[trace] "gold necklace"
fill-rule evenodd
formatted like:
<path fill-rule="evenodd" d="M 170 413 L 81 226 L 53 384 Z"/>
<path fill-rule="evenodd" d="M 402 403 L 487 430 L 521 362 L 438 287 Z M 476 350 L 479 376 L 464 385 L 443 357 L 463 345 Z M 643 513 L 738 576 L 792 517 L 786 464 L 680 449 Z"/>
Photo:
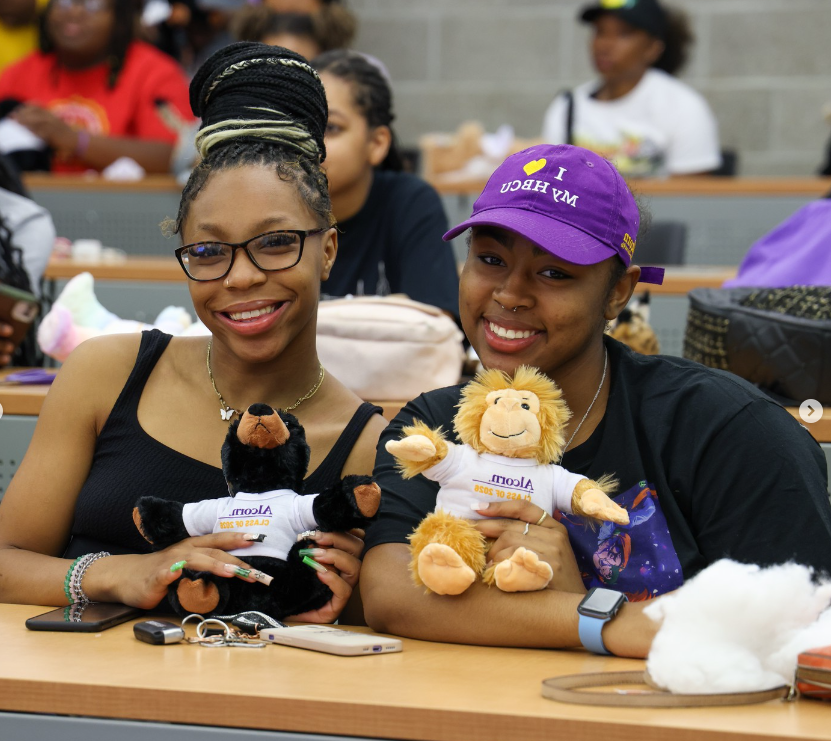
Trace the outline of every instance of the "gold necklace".
<path fill-rule="evenodd" d="M 220 412 L 222 421 L 227 421 L 231 419 L 234 414 L 241 415 L 242 412 L 230 407 L 225 401 L 217 387 L 213 375 L 211 365 L 211 358 L 212 338 L 210 338 L 207 347 L 206 366 L 213 389 L 219 400 L 221 407 Z M 282 410 L 287 412 L 295 409 L 303 402 L 314 396 L 321 386 L 325 376 L 325 370 L 319 361 L 319 376 L 314 386 L 305 394 L 299 398 L 290 406 Z"/>

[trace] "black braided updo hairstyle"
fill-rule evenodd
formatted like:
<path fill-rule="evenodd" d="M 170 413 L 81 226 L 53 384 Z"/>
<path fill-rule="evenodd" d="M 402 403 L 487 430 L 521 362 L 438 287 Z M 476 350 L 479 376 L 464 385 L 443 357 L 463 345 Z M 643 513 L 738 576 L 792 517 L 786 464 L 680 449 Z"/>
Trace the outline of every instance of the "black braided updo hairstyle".
<path fill-rule="evenodd" d="M 176 221 L 165 226 L 171 233 L 180 233 L 190 206 L 213 172 L 248 165 L 272 166 L 279 178 L 295 185 L 304 201 L 326 227 L 334 224 L 326 177 L 319 165 L 325 156 L 324 135 L 328 112 L 324 89 L 316 72 L 302 56 L 285 48 L 254 42 L 238 42 L 225 47 L 214 54 L 200 67 L 190 85 L 190 101 L 193 113 L 203 119 L 195 143 L 203 160 L 194 168 L 183 191 Z"/>
<path fill-rule="evenodd" d="M 391 144 L 388 154 L 377 169 L 384 170 L 401 171 L 403 167 L 402 159 L 398 150 L 396 136 L 392 126 L 394 118 L 392 92 L 388 80 L 380 68 L 361 53 L 343 49 L 338 49 L 321 54 L 313 60 L 312 64 L 319 73 L 326 72 L 350 84 L 354 104 L 366 120 L 370 128 L 385 126 L 391 130 Z"/>

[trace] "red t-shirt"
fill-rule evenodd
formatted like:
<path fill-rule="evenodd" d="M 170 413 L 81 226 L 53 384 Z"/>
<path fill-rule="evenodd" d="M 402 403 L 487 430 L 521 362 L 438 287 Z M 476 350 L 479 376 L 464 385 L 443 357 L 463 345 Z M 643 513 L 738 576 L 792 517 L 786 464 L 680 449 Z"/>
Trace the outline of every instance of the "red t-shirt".
<path fill-rule="evenodd" d="M 183 72 L 174 60 L 148 44 L 138 41 L 130 44 L 114 87 L 108 87 L 109 66 L 104 63 L 77 72 L 58 66 L 55 54 L 33 53 L 5 70 L 0 77 L 0 99 L 11 98 L 40 105 L 50 110 L 72 126 L 96 134 L 132 137 L 176 143 L 177 132 L 163 121 L 157 112 L 156 101 L 163 100 L 169 102 L 187 122 L 193 120 L 190 110 L 187 81 Z M 59 172 L 77 172 L 88 168 L 78 161 L 56 161 L 52 169 Z"/>

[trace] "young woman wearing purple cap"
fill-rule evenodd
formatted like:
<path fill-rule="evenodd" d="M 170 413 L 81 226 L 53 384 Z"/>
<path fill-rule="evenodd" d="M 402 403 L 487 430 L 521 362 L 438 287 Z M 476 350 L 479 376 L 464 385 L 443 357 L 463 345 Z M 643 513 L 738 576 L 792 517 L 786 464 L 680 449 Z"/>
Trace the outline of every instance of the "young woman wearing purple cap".
<path fill-rule="evenodd" d="M 522 544 L 549 562 L 555 574 L 548 589 L 516 596 L 476 583 L 459 597 L 428 595 L 410 580 L 407 536 L 435 504 L 438 485 L 421 476 L 403 481 L 384 446 L 415 418 L 451 431 L 461 386 L 432 391 L 409 403 L 382 436 L 374 473 L 383 490 L 381 517 L 367 532 L 361 591 L 367 620 L 374 629 L 425 639 L 490 645 L 560 647 L 584 645 L 591 650 L 629 656 L 645 656 L 656 628 L 640 611 L 643 602 L 674 590 L 710 563 L 722 558 L 764 564 L 798 561 L 831 573 L 831 508 L 826 490 L 826 463 L 818 443 L 784 409 L 739 377 L 672 356 L 641 356 L 604 334 L 605 325 L 625 307 L 638 281 L 661 282 L 661 270 L 633 265 L 639 222 L 638 208 L 622 177 L 607 161 L 587 150 L 566 145 L 538 145 L 512 156 L 494 173 L 474 207 L 473 216 L 446 234 L 448 239 L 470 228 L 469 251 L 460 282 L 460 315 L 467 336 L 485 366 L 513 372 L 521 363 L 539 367 L 560 386 L 573 415 L 565 431 L 566 447 L 561 466 L 596 480 L 609 473 L 619 481 L 614 500 L 629 511 L 630 523 L 626 527 L 607 522 L 594 529 L 579 517 L 544 510 L 529 502 L 497 499 L 470 516 L 484 535 L 495 540 L 488 555 L 495 563 L 511 557 Z M 590 588 L 589 606 L 577 607 Z"/>
<path fill-rule="evenodd" d="M 571 143 L 588 148 L 613 161 L 626 177 L 649 177 L 706 173 L 719 167 L 721 160 L 716 121 L 704 98 L 674 76 L 686 61 L 686 50 L 693 37 L 686 16 L 679 12 L 665 8 L 656 0 L 602 0 L 580 12 L 580 20 L 593 26 L 591 49 L 592 60 L 600 78 L 557 96 L 545 115 L 542 137 L 547 143 Z"/>

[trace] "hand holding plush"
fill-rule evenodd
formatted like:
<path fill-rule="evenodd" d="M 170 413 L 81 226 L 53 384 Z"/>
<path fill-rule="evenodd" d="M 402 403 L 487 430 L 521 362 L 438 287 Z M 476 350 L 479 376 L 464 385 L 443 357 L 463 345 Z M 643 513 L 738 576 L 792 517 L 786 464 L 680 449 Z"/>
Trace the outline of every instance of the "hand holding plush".
<path fill-rule="evenodd" d="M 485 569 L 487 542 L 469 520 L 483 517 L 470 508 L 476 503 L 509 499 L 531 500 L 550 515 L 554 509 L 623 524 L 629 523 L 628 513 L 607 496 L 615 484 L 609 476 L 596 483 L 550 462 L 561 458 L 565 444 L 563 431 L 570 414 L 559 388 L 536 369 L 521 366 L 512 378 L 497 370 L 483 371 L 463 389 L 459 410 L 454 419 L 454 428 L 463 445 L 448 442 L 440 429 L 433 430 L 418 421 L 403 430 L 405 436 L 384 446 L 395 457 L 404 479 L 421 474 L 440 483 L 435 512 L 426 517 L 410 537 L 412 557 L 410 567 L 416 582 L 439 594 L 460 594 L 479 576 L 504 591 L 532 591 L 544 588 L 553 576 L 552 568 L 527 549 L 519 547 L 510 559 Z"/>
<path fill-rule="evenodd" d="M 300 494 L 308 467 L 309 451 L 303 427 L 293 415 L 256 403 L 230 425 L 222 450 L 223 469 L 231 497 L 184 504 L 148 497 L 139 498 L 132 517 L 141 533 L 158 550 L 189 537 L 216 532 L 258 533 L 266 537 L 248 548 L 231 551 L 255 569 L 275 577 L 268 586 L 184 569 L 181 577 L 169 588 L 169 599 L 177 614 L 218 615 L 258 610 L 278 619 L 323 607 L 332 598 L 332 591 L 316 577 L 316 572 L 304 563 L 299 551 L 316 545 L 308 539 L 296 543 L 298 534 L 313 529 L 332 531 L 363 527 L 375 517 L 380 503 L 380 489 L 369 476 L 348 476 L 319 494 Z"/>

